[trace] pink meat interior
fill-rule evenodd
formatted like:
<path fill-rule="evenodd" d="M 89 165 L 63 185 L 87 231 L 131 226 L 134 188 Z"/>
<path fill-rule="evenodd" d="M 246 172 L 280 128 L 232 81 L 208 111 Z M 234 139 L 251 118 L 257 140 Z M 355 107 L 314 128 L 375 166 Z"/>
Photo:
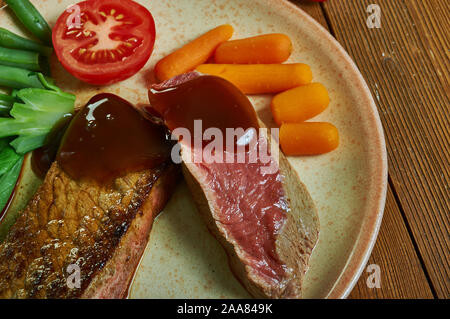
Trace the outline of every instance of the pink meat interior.
<path fill-rule="evenodd" d="M 250 154 L 258 149 L 258 145 L 268 141 L 258 138 L 256 144 L 248 149 L 243 164 L 237 161 L 221 163 L 200 162 L 195 164 L 199 171 L 201 186 L 214 206 L 217 220 L 225 231 L 227 239 L 236 246 L 244 263 L 251 267 L 269 282 L 282 280 L 286 271 L 285 266 L 280 260 L 276 251 L 276 240 L 285 222 L 289 206 L 283 186 L 283 178 L 278 169 L 273 174 L 268 174 L 262 169 L 269 165 L 256 156 L 257 160 L 250 160 Z M 191 73 L 183 75 L 151 88 L 149 95 L 151 106 L 149 113 L 160 115 L 170 130 L 178 128 L 188 128 L 191 132 L 194 120 L 203 119 L 204 128 L 219 127 L 224 133 L 226 128 L 251 128 L 259 129 L 257 117 L 251 104 L 247 97 L 229 82 L 219 78 Z M 194 154 L 194 147 L 191 142 L 182 140 L 183 148 L 189 148 Z"/>
<path fill-rule="evenodd" d="M 214 204 L 218 209 L 216 219 L 222 224 L 222 228 L 227 232 L 227 236 L 235 242 L 245 254 L 245 263 L 253 268 L 268 281 L 281 281 L 285 273 L 285 269 L 278 257 L 275 246 L 276 238 L 284 224 L 286 217 L 286 212 L 289 208 L 285 195 L 280 173 L 263 175 L 260 169 L 264 166 L 260 163 L 214 163 L 208 164 L 202 163 L 197 165 L 206 178 L 206 185 L 202 186 L 209 188 L 214 192 Z"/>

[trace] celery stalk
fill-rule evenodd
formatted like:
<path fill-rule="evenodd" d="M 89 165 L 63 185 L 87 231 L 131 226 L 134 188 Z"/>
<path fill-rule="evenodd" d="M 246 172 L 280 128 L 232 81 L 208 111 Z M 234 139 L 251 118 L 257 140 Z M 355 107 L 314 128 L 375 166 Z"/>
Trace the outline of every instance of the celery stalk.
<path fill-rule="evenodd" d="M 17 138 L 11 142 L 17 153 L 23 154 L 44 145 L 46 136 L 59 121 L 65 116 L 72 113 L 74 109 L 75 96 L 61 91 L 28 88 L 20 90 L 16 93 L 17 97 L 22 102 L 16 102 L 10 112 L 11 118 L 0 118 L 0 138 L 12 136 L 17 136 Z M 44 86 L 54 87 L 50 84 L 44 82 Z"/>

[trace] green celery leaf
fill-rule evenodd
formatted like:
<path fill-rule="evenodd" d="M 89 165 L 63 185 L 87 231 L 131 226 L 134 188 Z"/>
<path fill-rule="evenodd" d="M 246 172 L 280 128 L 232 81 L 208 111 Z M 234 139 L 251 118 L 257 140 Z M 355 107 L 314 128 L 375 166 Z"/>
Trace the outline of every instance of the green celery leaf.
<path fill-rule="evenodd" d="M 28 152 L 41 147 L 41 146 L 45 145 L 46 138 L 48 133 L 41 135 L 21 135 L 17 138 L 13 140 L 10 144 L 15 149 L 17 153 L 21 154 L 25 154 Z"/>
<path fill-rule="evenodd" d="M 3 105 L 0 101 L 0 116 L 9 116 L 10 107 L 6 105 Z"/>
<path fill-rule="evenodd" d="M 11 170 L 11 169 L 21 157 L 21 156 L 16 153 L 12 147 L 7 144 L 4 146 L 0 152 L 0 176 L 1 176 Z"/>
<path fill-rule="evenodd" d="M 15 102 L 16 102 L 15 98 L 13 96 L 7 95 L 0 93 L 0 116 L 9 116 L 10 109 L 11 109 L 14 103 Z"/>
<path fill-rule="evenodd" d="M 9 144 L 9 140 L 5 138 L 1 139 L 0 140 L 0 152 Z"/>
<path fill-rule="evenodd" d="M 0 177 L 0 210 L 3 210 L 9 199 L 14 189 L 17 182 L 18 177 L 19 177 L 23 161 L 23 156 L 21 156 L 12 167 L 12 168 Z"/>
<path fill-rule="evenodd" d="M 55 125 L 65 116 L 74 112 L 75 95 L 63 92 L 51 84 L 44 83 L 44 86 L 48 86 L 50 90 L 31 88 L 23 89 L 15 93 L 21 102 L 15 102 L 10 112 L 11 118 L 0 118 L 0 138 L 11 136 L 18 136 L 11 144 L 19 154 L 23 154 L 44 145 L 46 135 L 50 132 Z"/>

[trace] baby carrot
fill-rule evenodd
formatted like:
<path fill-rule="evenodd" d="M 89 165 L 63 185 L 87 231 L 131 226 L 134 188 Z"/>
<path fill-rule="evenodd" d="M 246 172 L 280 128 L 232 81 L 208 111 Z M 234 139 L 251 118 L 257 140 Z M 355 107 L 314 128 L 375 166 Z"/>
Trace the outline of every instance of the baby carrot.
<path fill-rule="evenodd" d="M 219 45 L 215 53 L 215 62 L 221 64 L 271 64 L 282 63 L 288 59 L 292 52 L 292 43 L 289 37 L 283 34 L 268 34 L 244 39 L 229 41 L 223 43 Z"/>
<path fill-rule="evenodd" d="M 339 134 L 337 128 L 333 125 L 329 123 L 311 122 L 305 122 L 303 123 L 287 123 L 281 125 L 279 138 L 280 140 L 280 145 L 283 151 L 287 155 L 317 155 L 329 152 L 337 148 L 339 144 Z"/>
<path fill-rule="evenodd" d="M 156 65 L 155 68 L 156 77 L 161 81 L 167 80 L 177 75 L 191 71 L 201 64 L 206 62 L 213 54 L 218 45 L 230 39 L 234 31 L 232 25 L 222 25 L 206 33 L 174 52 L 160 60 Z"/>
<path fill-rule="evenodd" d="M 275 96 L 272 101 L 271 106 L 272 114 L 276 123 L 280 125 L 283 123 L 296 123 L 305 121 L 319 114 L 326 109 L 330 101 L 328 93 L 325 87 L 319 83 L 313 83 L 302 86 L 286 91 Z"/>
<path fill-rule="evenodd" d="M 223 78 L 229 81 L 238 87 L 243 93 L 248 94 L 278 93 L 302 85 L 310 83 L 312 79 L 312 73 L 310 67 L 305 64 L 298 63 L 296 64 L 216 64 L 204 64 L 199 66 L 196 70 L 201 73 L 218 76 Z"/>

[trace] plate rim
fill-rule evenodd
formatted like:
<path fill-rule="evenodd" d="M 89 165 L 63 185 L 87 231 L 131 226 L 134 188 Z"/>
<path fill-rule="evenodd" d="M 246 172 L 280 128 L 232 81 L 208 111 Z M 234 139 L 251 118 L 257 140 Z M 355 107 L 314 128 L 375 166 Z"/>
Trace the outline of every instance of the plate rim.
<path fill-rule="evenodd" d="M 342 271 L 326 296 L 326 298 L 335 299 L 346 299 L 355 286 L 361 275 L 370 257 L 378 236 L 384 212 L 386 200 L 388 183 L 388 164 L 386 144 L 384 132 L 381 120 L 374 98 L 366 81 L 356 64 L 341 44 L 321 24 L 299 7 L 287 0 L 256 0 L 262 3 L 266 3 L 270 7 L 274 5 L 281 5 L 304 20 L 310 28 L 315 29 L 317 36 L 324 38 L 334 51 L 334 55 L 338 55 L 340 59 L 346 62 L 353 74 L 351 75 L 362 88 L 361 92 L 365 100 L 363 104 L 367 107 L 370 116 L 369 118 L 377 135 L 376 137 L 377 149 L 380 153 L 377 162 L 371 165 L 376 167 L 375 171 L 379 173 L 373 178 L 377 182 L 372 182 L 371 187 L 375 184 L 376 193 L 370 207 L 369 215 L 364 216 L 358 236 Z"/>
<path fill-rule="evenodd" d="M 370 257 L 378 235 L 381 224 L 384 211 L 388 186 L 388 165 L 386 143 L 383 128 L 378 110 L 375 101 L 367 83 L 353 60 L 340 43 L 317 21 L 299 7 L 288 0 L 254 0 L 257 2 L 264 4 L 268 7 L 282 6 L 295 15 L 302 19 L 307 26 L 315 31 L 316 37 L 321 37 L 334 50 L 333 54 L 341 59 L 350 67 L 350 77 L 354 78 L 357 86 L 361 86 L 361 96 L 365 99 L 362 103 L 366 109 L 365 111 L 376 134 L 376 141 L 374 138 L 374 143 L 376 143 L 376 150 L 380 152 L 379 157 L 375 163 L 370 162 L 370 167 L 376 167 L 375 171 L 377 173 L 369 187 L 375 194 L 373 199 L 369 204 L 360 227 L 359 232 L 352 249 L 342 270 L 332 287 L 329 290 L 325 298 L 331 298 L 342 299 L 347 298 L 355 286 L 363 271 Z"/>

